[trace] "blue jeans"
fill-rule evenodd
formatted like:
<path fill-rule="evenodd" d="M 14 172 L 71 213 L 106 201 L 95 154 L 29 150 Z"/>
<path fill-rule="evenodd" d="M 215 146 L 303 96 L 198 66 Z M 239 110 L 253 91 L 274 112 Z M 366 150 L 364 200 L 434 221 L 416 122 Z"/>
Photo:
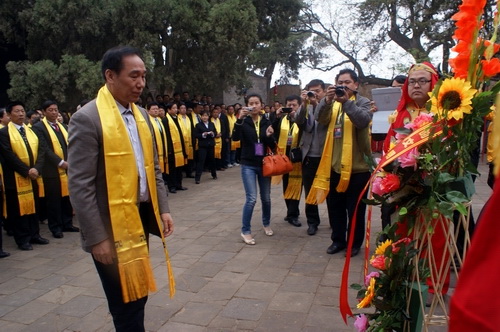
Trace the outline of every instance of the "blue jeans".
<path fill-rule="evenodd" d="M 253 211 L 257 198 L 257 183 L 259 184 L 262 207 L 262 222 L 264 227 L 270 226 L 271 204 L 270 194 L 271 188 L 271 178 L 262 176 L 262 168 L 253 166 L 241 165 L 241 173 L 246 196 L 246 201 L 243 208 L 242 219 L 242 228 L 241 232 L 244 234 L 251 234 L 251 222 Z"/>

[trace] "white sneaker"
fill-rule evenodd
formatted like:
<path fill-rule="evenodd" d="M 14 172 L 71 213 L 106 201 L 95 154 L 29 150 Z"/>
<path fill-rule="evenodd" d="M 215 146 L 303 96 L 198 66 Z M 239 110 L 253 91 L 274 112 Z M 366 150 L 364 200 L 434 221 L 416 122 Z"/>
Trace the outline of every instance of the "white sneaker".
<path fill-rule="evenodd" d="M 228 164 L 228 168 L 232 168 L 234 166 L 232 164 Z"/>
<path fill-rule="evenodd" d="M 233 166 L 240 166 L 240 164 L 238 163 L 234 163 Z"/>

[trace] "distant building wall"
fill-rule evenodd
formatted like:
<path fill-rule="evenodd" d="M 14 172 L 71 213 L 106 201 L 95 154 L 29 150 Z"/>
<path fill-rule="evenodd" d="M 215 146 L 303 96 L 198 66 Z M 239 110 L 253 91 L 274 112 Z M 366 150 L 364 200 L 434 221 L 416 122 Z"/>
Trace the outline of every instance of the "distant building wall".
<path fill-rule="evenodd" d="M 268 91 L 267 82 L 265 78 L 261 76 L 254 74 L 250 74 L 249 78 L 252 83 L 252 87 L 247 90 L 245 94 L 246 95 L 253 93 L 259 94 L 262 98 L 264 102 L 268 99 Z M 237 93 L 237 87 L 231 87 L 228 91 L 224 91 L 222 95 L 223 102 L 227 105 L 233 104 L 237 103 L 244 104 L 244 96 Z"/>

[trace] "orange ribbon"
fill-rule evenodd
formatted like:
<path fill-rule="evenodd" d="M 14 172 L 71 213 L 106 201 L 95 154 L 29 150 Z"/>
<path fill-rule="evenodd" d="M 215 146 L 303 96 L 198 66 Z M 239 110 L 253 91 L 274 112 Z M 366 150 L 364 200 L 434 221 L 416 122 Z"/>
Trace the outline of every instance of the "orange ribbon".
<path fill-rule="evenodd" d="M 379 163 L 359 196 L 355 211 L 351 221 L 352 224 L 349 237 L 345 262 L 342 276 L 339 303 L 341 315 L 347 326 L 347 316 L 353 316 L 348 300 L 348 280 L 350 265 L 350 261 L 356 223 L 357 210 L 365 192 L 372 183 L 377 173 L 384 167 L 402 155 L 408 152 L 412 149 L 418 147 L 427 142 L 430 138 L 434 138 L 442 134 L 443 130 L 440 122 L 436 123 L 429 123 L 416 130 L 398 143 L 382 157 Z M 368 267 L 369 246 L 370 232 L 370 223 L 368 223 L 366 234 L 364 273 L 365 277 L 367 275 Z"/>

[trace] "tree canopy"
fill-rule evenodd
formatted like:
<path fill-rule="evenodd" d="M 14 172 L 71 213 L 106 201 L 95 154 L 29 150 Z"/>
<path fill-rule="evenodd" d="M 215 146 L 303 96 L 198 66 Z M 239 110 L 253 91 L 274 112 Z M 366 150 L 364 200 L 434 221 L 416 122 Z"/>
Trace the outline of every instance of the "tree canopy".
<path fill-rule="evenodd" d="M 41 98 L 49 97 L 68 102 L 93 95 L 101 83 L 91 75 L 105 51 L 113 46 L 126 44 L 140 48 L 144 53 L 148 69 L 148 87 L 160 92 L 168 88 L 181 89 L 202 92 L 248 84 L 247 78 L 248 70 L 267 72 L 278 63 L 285 64 L 289 76 L 296 75 L 300 64 L 297 57 L 302 47 L 296 34 L 292 37 L 293 27 L 304 4 L 301 0 L 68 0 L 3 0 L 0 4 L 0 13 L 4 19 L 0 23 L 0 46 L 8 50 L 17 47 L 23 51 L 25 61 L 9 64 L 8 69 L 11 79 L 10 97 L 23 99 L 30 95 L 28 105 L 34 108 Z M 45 76 L 57 82 L 48 82 L 36 73 L 48 71 Z M 66 71 L 68 78 L 63 77 Z"/>

